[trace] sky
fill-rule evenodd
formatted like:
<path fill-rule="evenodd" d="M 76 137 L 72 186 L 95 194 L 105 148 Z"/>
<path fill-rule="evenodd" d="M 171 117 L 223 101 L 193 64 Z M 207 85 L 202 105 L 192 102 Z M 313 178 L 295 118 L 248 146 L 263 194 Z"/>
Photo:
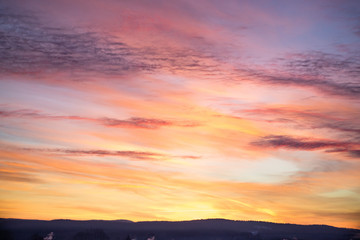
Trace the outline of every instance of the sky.
<path fill-rule="evenodd" d="M 172 221 L 217 218 L 303 224 L 325 224 L 341 227 L 360 228 L 360 1 L 286 1 L 154 0 L 150 1 L 78 0 L 4 0 L 0 5 L 0 217 L 32 219 L 126 219 L 136 221 L 167 220 Z"/>

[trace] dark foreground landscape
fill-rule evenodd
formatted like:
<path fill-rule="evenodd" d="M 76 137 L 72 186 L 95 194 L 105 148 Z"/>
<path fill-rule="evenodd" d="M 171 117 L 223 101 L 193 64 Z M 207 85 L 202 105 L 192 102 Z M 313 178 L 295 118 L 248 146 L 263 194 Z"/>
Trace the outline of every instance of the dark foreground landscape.
<path fill-rule="evenodd" d="M 339 228 L 323 225 L 306 225 L 284 224 L 250 221 L 235 221 L 219 219 L 200 220 L 177 222 L 133 222 L 124 220 L 108 221 L 95 220 L 89 221 L 59 220 L 46 221 L 36 220 L 4 219 L 0 219 L 0 240 L 50 240 L 54 239 L 59 240 L 128 240 L 132 239 L 141 240 L 217 240 L 225 239 L 234 240 L 281 240 L 285 239 L 292 240 L 341 240 L 360 239 L 360 230 L 352 229 Z"/>

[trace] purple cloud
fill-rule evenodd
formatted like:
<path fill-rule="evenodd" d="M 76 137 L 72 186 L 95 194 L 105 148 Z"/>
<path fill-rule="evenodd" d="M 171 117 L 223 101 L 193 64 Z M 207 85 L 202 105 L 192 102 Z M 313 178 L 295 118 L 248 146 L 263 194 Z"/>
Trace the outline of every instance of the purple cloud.
<path fill-rule="evenodd" d="M 288 136 L 278 135 L 269 135 L 271 136 L 266 136 L 257 141 L 250 143 L 254 146 L 268 148 L 280 148 L 300 150 L 314 150 L 330 148 L 348 148 L 355 144 L 354 143 L 329 140 L 320 140 L 304 138 L 296 138 Z"/>
<path fill-rule="evenodd" d="M 50 148 L 22 148 L 18 150 L 34 152 L 40 152 L 54 154 L 62 154 L 72 156 L 93 156 L 104 157 L 108 156 L 119 157 L 123 157 L 128 158 L 132 160 L 146 160 L 151 161 L 164 160 L 170 158 L 195 159 L 199 159 L 201 157 L 199 156 L 184 155 L 176 156 L 168 155 L 160 153 L 144 151 L 116 151 L 112 150 L 94 149 L 87 150 L 81 149 L 72 149 Z"/>
<path fill-rule="evenodd" d="M 104 117 L 102 118 L 91 118 L 79 116 L 71 115 L 67 116 L 61 115 L 50 115 L 37 110 L 26 109 L 10 110 L 6 110 L 2 109 L 4 110 L 0 110 L 0 117 L 17 118 L 33 118 L 37 119 L 60 120 L 90 121 L 108 127 L 138 128 L 155 129 L 166 126 L 194 127 L 199 126 L 199 124 L 195 122 L 189 121 L 173 121 L 160 119 L 148 118 L 134 117 L 127 119 L 120 119 Z"/>

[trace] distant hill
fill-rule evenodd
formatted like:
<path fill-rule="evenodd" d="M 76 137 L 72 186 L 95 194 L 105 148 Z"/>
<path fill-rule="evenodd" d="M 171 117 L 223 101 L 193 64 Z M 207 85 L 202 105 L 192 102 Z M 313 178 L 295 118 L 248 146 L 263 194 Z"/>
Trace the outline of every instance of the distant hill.
<path fill-rule="evenodd" d="M 50 221 L 36 220 L 6 219 L 0 219 L 0 240 L 41 240 L 50 233 L 54 232 L 54 240 L 132 240 L 130 239 L 142 240 L 153 239 L 154 235 L 156 240 L 265 240 L 281 240 L 285 239 L 292 240 L 341 240 L 360 239 L 360 230 L 354 229 L 339 228 L 323 225 L 307 225 L 285 224 L 251 221 L 236 221 L 221 219 L 195 220 L 191 221 L 171 222 L 160 221 L 148 222 L 134 222 L 123 220 L 106 221 L 102 220 L 79 221 L 73 220 L 54 220 Z"/>

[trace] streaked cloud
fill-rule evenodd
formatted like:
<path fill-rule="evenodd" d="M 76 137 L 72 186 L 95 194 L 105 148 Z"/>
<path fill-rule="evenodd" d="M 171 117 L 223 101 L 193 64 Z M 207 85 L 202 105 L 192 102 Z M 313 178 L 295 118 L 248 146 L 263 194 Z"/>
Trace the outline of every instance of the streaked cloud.
<path fill-rule="evenodd" d="M 254 108 L 237 111 L 237 114 L 249 118 L 250 116 L 254 120 L 269 121 L 267 122 L 278 123 L 291 124 L 297 127 L 312 129 L 328 129 L 335 133 L 344 135 L 357 141 L 360 132 L 356 122 L 358 115 L 355 109 L 351 110 L 333 109 L 320 109 L 316 107 L 308 106 L 303 107 L 295 106 L 297 107 L 283 106 L 276 106 L 270 107 Z"/>
<path fill-rule="evenodd" d="M 259 69 L 243 68 L 238 69 L 239 75 L 251 81 L 260 82 L 271 85 L 277 85 L 290 86 L 311 89 L 327 95 L 333 95 L 352 98 L 357 98 L 360 93 L 360 87 L 358 82 L 359 68 L 358 62 L 359 64 L 360 57 L 359 53 L 355 55 L 347 55 L 339 56 L 321 52 L 298 54 L 291 54 L 289 58 L 276 59 L 280 64 L 277 68 L 270 71 L 266 69 Z"/>
<path fill-rule="evenodd" d="M 88 80 L 93 78 L 90 74 L 97 74 L 113 76 L 121 76 L 141 73 L 166 72 L 176 72 L 182 75 L 186 75 L 190 72 L 204 78 L 215 79 L 220 79 L 237 82 L 247 80 L 260 82 L 264 84 L 290 86 L 312 89 L 327 94 L 355 98 L 359 95 L 358 72 L 359 52 L 343 53 L 342 55 L 316 51 L 288 54 L 282 58 L 270 59 L 280 64 L 273 70 L 255 68 L 245 62 L 240 62 L 241 68 L 227 63 L 228 59 L 225 60 L 201 49 L 193 49 L 185 46 L 171 47 L 157 47 L 131 46 L 114 36 L 81 30 L 69 29 L 49 26 L 45 24 L 33 14 L 12 13 L 12 10 L 2 8 L 3 31 L 4 35 L 2 53 L 2 74 L 35 74 L 39 76 L 53 72 L 70 75 L 72 80 Z"/>
<path fill-rule="evenodd" d="M 97 118 L 92 118 L 77 116 L 70 116 L 50 115 L 37 110 L 25 109 L 21 109 L 17 110 L 0 110 L 0 116 L 4 117 L 23 118 L 45 119 L 50 120 L 74 120 L 87 121 L 96 123 L 104 126 L 111 127 L 129 127 L 150 129 L 154 129 L 165 126 L 197 127 L 199 124 L 194 122 L 180 121 L 174 121 L 158 119 L 144 118 L 138 117 L 134 117 L 127 119 L 118 119 L 105 117 Z"/>
<path fill-rule="evenodd" d="M 4 171 L 0 171 L 0 179 L 3 181 L 13 181 L 17 182 L 34 183 L 43 183 L 44 181 L 31 174 L 25 173 L 10 172 Z"/>
<path fill-rule="evenodd" d="M 27 148 L 17 149 L 20 151 L 41 152 L 48 153 L 61 154 L 73 156 L 99 156 L 101 157 L 110 156 L 125 157 L 130 159 L 139 160 L 165 160 L 169 158 L 174 158 L 195 159 L 199 159 L 199 156 L 192 156 L 188 155 L 180 156 L 168 156 L 164 154 L 152 152 L 130 151 L 114 151 L 95 149 L 97 150 L 92 150 L 70 149 L 45 149 Z"/>
<path fill-rule="evenodd" d="M 273 136 L 266 136 L 262 138 L 262 139 L 251 143 L 255 146 L 267 148 L 267 147 L 274 148 L 282 148 L 302 150 L 313 150 L 333 148 L 350 148 L 359 144 L 355 143 L 349 142 L 334 141 L 336 140 L 317 139 L 299 138 L 289 136 L 277 135 Z"/>
<path fill-rule="evenodd" d="M 128 61 L 125 56 L 134 56 L 133 50 L 125 44 L 120 42 L 112 41 L 93 32 L 78 32 L 56 27 L 47 26 L 40 22 L 36 16 L 30 14 L 14 13 L 8 9 L 1 9 L 1 17 L 3 37 L 2 44 L 3 48 L 1 53 L 2 57 L 1 64 L 3 74 L 40 74 L 55 71 L 80 72 L 88 74 L 93 71 L 108 74 L 122 74 L 140 69 L 147 70 L 151 70 L 152 66 L 136 61 Z"/>
<path fill-rule="evenodd" d="M 92 32 L 82 29 L 70 29 L 48 25 L 44 23 L 34 14 L 27 12 L 14 12 L 9 8 L 1 8 L 1 23 L 3 35 L 1 53 L 1 73 L 6 75 L 31 74 L 40 77 L 51 73 L 64 74 L 74 80 L 93 79 L 92 74 L 98 74 L 108 76 L 120 76 L 141 73 L 150 73 L 156 71 L 163 70 L 172 72 L 177 71 L 185 71 L 216 72 L 216 66 L 204 63 L 205 59 L 214 59 L 211 55 L 189 48 L 172 48 L 155 46 L 151 47 L 137 46 L 132 47 L 113 36 L 102 33 Z"/>

